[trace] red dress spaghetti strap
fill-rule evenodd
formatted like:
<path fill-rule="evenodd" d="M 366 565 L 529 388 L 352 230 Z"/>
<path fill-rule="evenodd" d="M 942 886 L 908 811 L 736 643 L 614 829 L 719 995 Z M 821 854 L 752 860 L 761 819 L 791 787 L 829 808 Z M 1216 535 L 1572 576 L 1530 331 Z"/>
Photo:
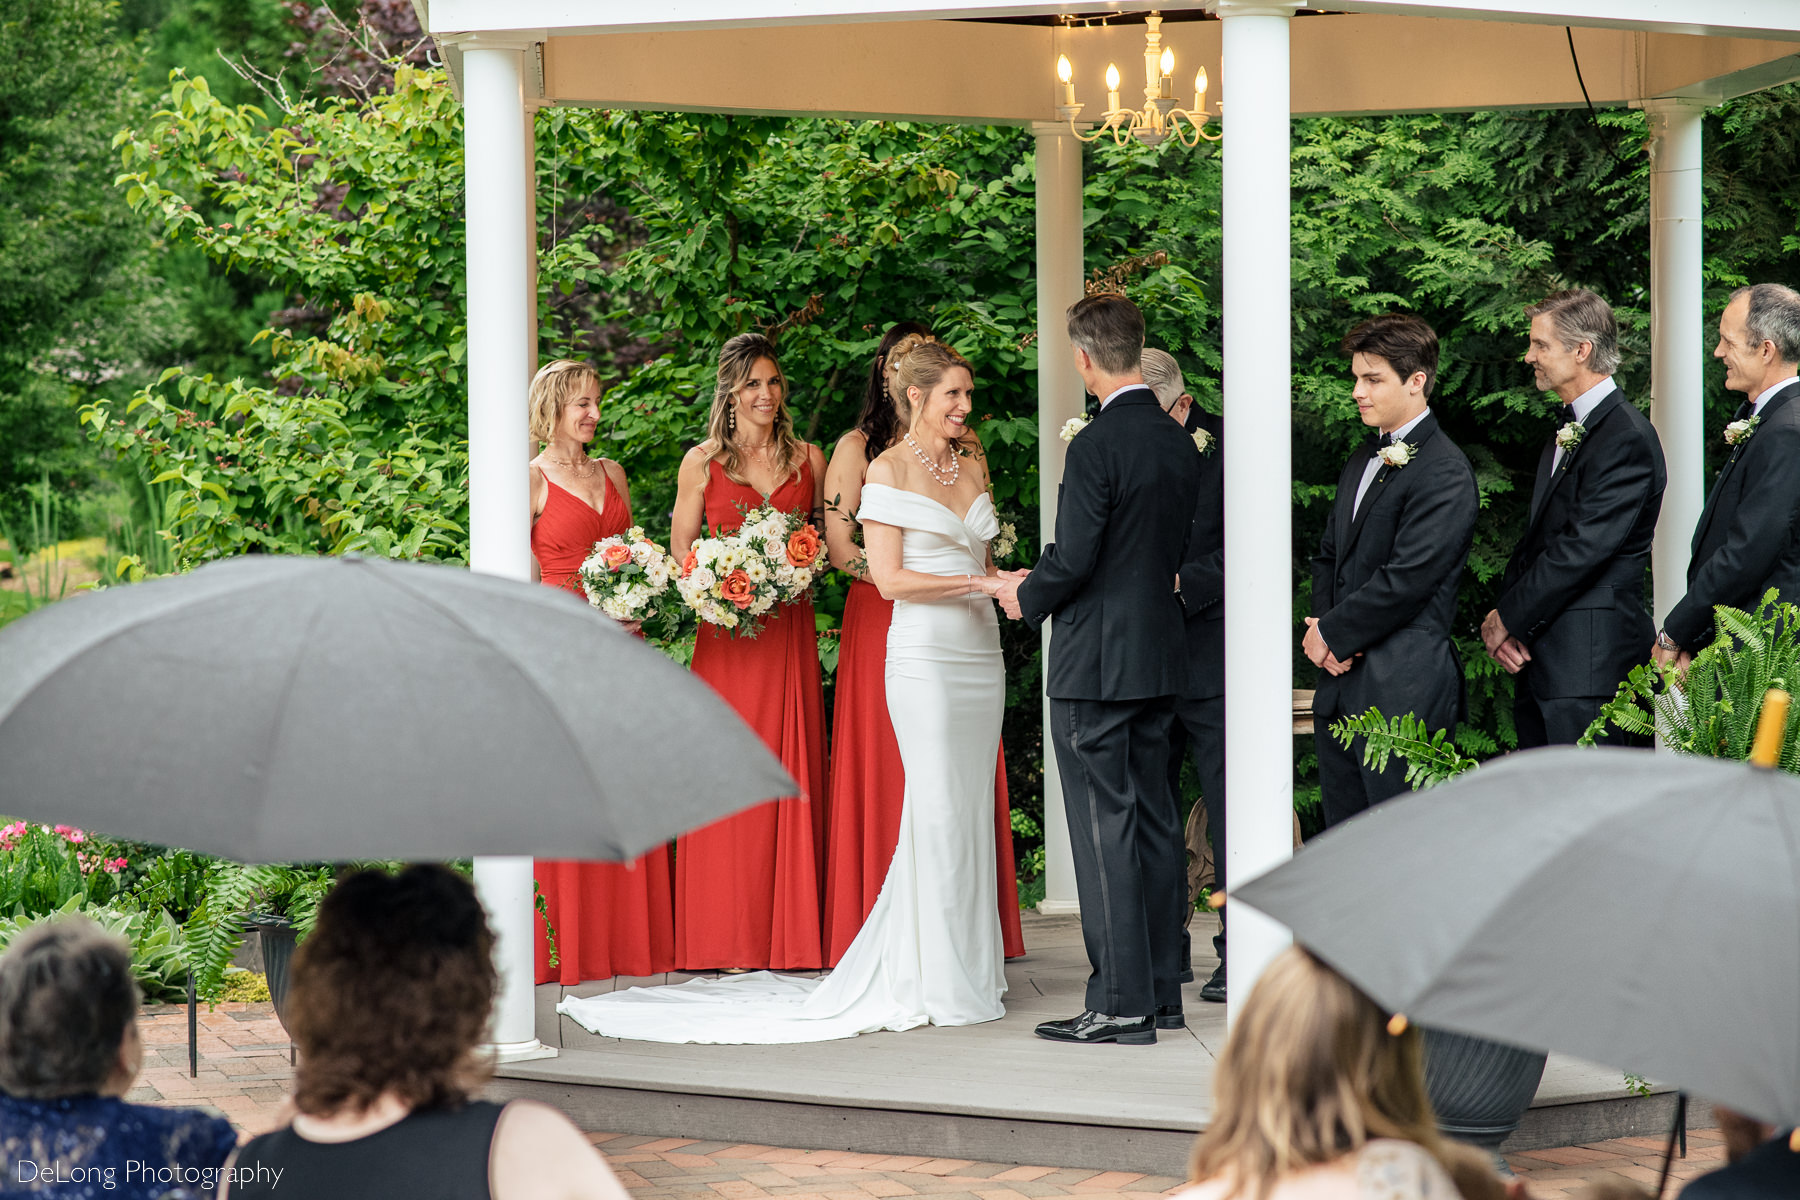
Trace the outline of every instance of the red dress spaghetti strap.
<path fill-rule="evenodd" d="M 894 607 L 873 584 L 859 579 L 851 584 L 845 607 L 836 676 L 830 771 L 830 836 L 824 918 L 827 965 L 836 966 L 873 909 L 897 846 L 904 793 L 904 769 L 889 716 L 885 678 L 887 638 Z M 997 898 L 1006 958 L 1024 955 L 1003 747 L 995 778 Z"/>
<path fill-rule="evenodd" d="M 537 859 L 533 869 L 556 934 L 559 965 L 552 969 L 542 920 L 536 921 L 536 982 L 571 984 L 614 977 L 665 974 L 674 964 L 673 904 L 669 850 L 664 845 L 631 864 Z M 629 525 L 627 505 L 607 478 L 603 510 L 597 512 L 583 500 L 551 481 L 544 509 L 532 528 L 531 542 L 544 584 L 580 592 L 577 571 L 598 540 L 625 532 Z"/>
<path fill-rule="evenodd" d="M 771 611 L 757 637 L 733 637 L 727 630 L 701 623 L 691 669 L 713 687 L 763 739 L 803 790 L 801 796 L 771 801 L 678 838 L 675 859 L 676 964 L 685 971 L 730 968 L 815 969 L 823 965 L 820 914 L 820 861 L 824 850 L 827 783 L 822 686 L 811 600 L 804 599 Z M 716 535 L 738 529 L 744 512 L 764 505 L 764 497 L 750 486 L 730 480 L 717 460 L 710 463 L 704 501 L 707 526 Z M 809 461 L 767 499 L 780 510 L 810 515 L 816 490 Z"/>

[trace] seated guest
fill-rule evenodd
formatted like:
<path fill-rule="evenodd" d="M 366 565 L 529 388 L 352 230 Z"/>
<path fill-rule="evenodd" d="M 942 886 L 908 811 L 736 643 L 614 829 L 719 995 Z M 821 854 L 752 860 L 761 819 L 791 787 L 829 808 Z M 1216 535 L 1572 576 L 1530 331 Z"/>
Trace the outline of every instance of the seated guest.
<path fill-rule="evenodd" d="M 299 1052 L 292 1126 L 252 1140 L 235 1157 L 223 1197 L 330 1198 L 334 1200 L 426 1196 L 448 1200 L 625 1200 L 626 1193 L 598 1153 L 564 1115 L 543 1104 L 518 1099 L 504 1106 L 471 1098 L 487 1073 L 479 1049 L 486 1035 L 496 988 L 492 933 L 470 883 L 444 866 L 416 864 L 393 876 L 371 870 L 345 877 L 321 904 L 315 929 L 296 951 L 286 1022 Z"/>
<path fill-rule="evenodd" d="M 229 1122 L 195 1110 L 132 1104 L 123 1100 L 142 1066 L 143 1046 L 137 1023 L 140 996 L 130 973 L 130 948 L 83 917 L 44 922 L 18 935 L 0 961 L 0 1173 L 0 1192 L 42 1193 L 59 1197 L 179 1198 L 212 1195 L 220 1169 L 237 1143 Z"/>
<path fill-rule="evenodd" d="M 1391 1033 L 1389 1017 L 1370 998 L 1308 952 L 1294 946 L 1273 961 L 1251 990 L 1217 1065 L 1212 1122 L 1196 1146 L 1189 1172 L 1194 1183 L 1179 1200 L 1458 1200 L 1423 1084 L 1421 1038 L 1414 1027 Z"/>
<path fill-rule="evenodd" d="M 1800 1196 L 1800 1151 L 1796 1151 L 1794 1130 L 1782 1130 L 1716 1105 L 1714 1110 L 1724 1142 L 1729 1166 L 1689 1180 L 1681 1194 L 1684 1200 L 1770 1200 Z"/>

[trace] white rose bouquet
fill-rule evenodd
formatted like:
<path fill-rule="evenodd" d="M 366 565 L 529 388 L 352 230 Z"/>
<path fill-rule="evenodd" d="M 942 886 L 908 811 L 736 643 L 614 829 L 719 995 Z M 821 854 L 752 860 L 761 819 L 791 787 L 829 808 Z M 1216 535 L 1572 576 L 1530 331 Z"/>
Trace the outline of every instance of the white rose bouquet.
<path fill-rule="evenodd" d="M 680 608 L 674 586 L 678 569 L 675 561 L 662 546 L 648 539 L 642 527 L 633 527 L 625 532 L 599 541 L 579 570 L 578 578 L 590 604 L 616 621 L 638 621 L 670 633 L 680 622 Z"/>
<path fill-rule="evenodd" d="M 741 527 L 732 535 L 697 540 L 681 565 L 675 587 L 682 602 L 704 622 L 753 637 L 760 629 L 762 618 L 778 604 L 793 602 L 810 592 L 824 548 L 817 530 L 799 516 L 764 506 L 746 513 Z"/>

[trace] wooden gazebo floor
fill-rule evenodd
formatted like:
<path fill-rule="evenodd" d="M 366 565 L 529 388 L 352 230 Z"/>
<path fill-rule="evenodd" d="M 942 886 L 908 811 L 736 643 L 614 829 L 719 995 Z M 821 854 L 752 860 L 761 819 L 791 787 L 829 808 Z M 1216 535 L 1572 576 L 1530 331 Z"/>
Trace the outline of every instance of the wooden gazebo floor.
<path fill-rule="evenodd" d="M 1225 1007 L 1198 1001 L 1197 986 L 1185 989 L 1187 1030 L 1162 1033 L 1155 1047 L 1073 1047 L 1042 1041 L 1031 1033 L 1037 1021 L 1078 1013 L 1087 972 L 1077 918 L 1026 914 L 1025 937 L 1030 954 L 1006 967 L 1010 986 L 1005 1019 L 978 1026 L 875 1034 L 842 1041 L 786 1046 L 662 1045 L 597 1037 L 553 1011 L 562 994 L 588 994 L 664 979 L 603 981 L 566 989 L 553 984 L 538 987 L 538 1038 L 562 1049 L 557 1057 L 502 1066 L 489 1092 L 496 1097 L 531 1095 L 569 1111 L 583 1128 L 785 1146 L 1181 1174 L 1193 1139 L 1209 1116 L 1213 1061 L 1225 1038 Z M 1507 1151 L 1667 1133 L 1673 1095 L 1631 1096 L 1619 1072 L 1553 1055 L 1537 1100 Z M 1211 916 L 1194 919 L 1194 966 L 1198 981 L 1211 974 Z"/>

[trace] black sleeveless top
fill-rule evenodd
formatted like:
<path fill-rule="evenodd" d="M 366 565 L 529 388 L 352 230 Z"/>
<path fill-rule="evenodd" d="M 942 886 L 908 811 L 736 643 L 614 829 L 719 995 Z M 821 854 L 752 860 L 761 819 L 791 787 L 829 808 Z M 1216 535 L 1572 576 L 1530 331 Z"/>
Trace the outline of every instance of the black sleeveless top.
<path fill-rule="evenodd" d="M 231 1198 L 271 1197 L 275 1200 L 388 1200 L 402 1196 L 418 1200 L 492 1200 L 489 1182 L 491 1144 L 503 1105 L 473 1100 L 458 1108 L 412 1113 L 387 1128 L 347 1142 L 309 1142 L 287 1127 L 252 1139 L 239 1152 L 228 1191 Z"/>

